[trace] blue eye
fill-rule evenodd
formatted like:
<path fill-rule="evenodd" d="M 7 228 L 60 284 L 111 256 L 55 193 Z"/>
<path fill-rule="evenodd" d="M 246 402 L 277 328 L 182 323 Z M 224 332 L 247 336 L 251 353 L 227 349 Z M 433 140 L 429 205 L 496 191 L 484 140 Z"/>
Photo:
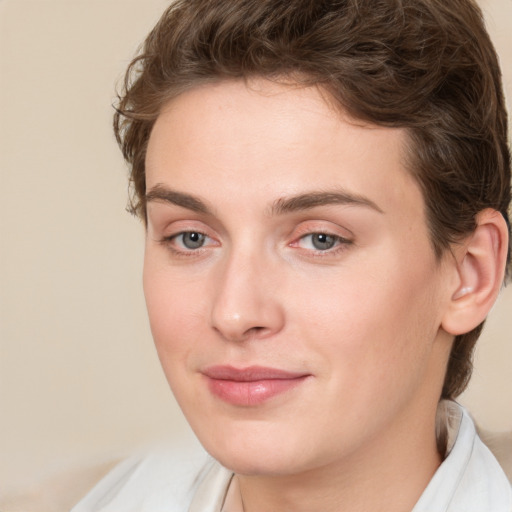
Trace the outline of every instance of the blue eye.
<path fill-rule="evenodd" d="M 171 253 L 172 257 L 178 258 L 181 257 L 200 257 L 211 252 L 207 250 L 220 246 L 220 243 L 216 239 L 211 237 L 206 234 L 199 231 L 189 230 L 191 231 L 181 231 L 171 235 L 164 237 L 158 241 Z"/>
<path fill-rule="evenodd" d="M 335 247 L 341 243 L 348 241 L 338 236 L 332 235 L 325 233 L 311 233 L 304 236 L 300 238 L 299 244 L 302 248 L 307 249 L 319 251 L 327 251 Z"/>
<path fill-rule="evenodd" d="M 311 237 L 311 243 L 315 249 L 323 251 L 328 250 L 335 246 L 338 240 L 338 238 L 334 236 L 323 233 L 315 233 L 310 235 Z"/>
<path fill-rule="evenodd" d="M 178 244 L 185 248 L 189 250 L 193 250 L 201 248 L 205 243 L 207 237 L 203 234 L 198 232 L 184 232 L 179 234 L 174 237 Z"/>

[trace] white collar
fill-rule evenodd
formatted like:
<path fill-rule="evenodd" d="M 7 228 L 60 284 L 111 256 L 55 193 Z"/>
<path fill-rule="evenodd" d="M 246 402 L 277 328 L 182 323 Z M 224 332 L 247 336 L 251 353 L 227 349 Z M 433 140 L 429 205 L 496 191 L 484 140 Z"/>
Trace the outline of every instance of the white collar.
<path fill-rule="evenodd" d="M 441 403 L 438 417 L 441 423 L 446 426 L 448 437 L 447 450 L 448 454 L 443 462 L 436 472 L 414 508 L 412 512 L 512 512 L 512 490 L 509 482 L 503 471 L 490 451 L 478 437 L 474 424 L 466 410 L 455 402 L 446 401 Z"/>

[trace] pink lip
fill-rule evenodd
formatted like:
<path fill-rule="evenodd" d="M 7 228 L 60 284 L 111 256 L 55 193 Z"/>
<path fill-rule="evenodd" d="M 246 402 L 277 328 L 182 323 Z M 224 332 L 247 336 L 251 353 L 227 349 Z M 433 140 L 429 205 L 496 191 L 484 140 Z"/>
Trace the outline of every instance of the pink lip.
<path fill-rule="evenodd" d="M 210 392 L 224 401 L 236 406 L 252 406 L 261 404 L 266 401 L 297 386 L 307 378 L 310 374 L 290 372 L 278 369 L 256 366 L 239 369 L 229 366 L 213 366 L 207 368 L 202 372 L 207 379 Z"/>

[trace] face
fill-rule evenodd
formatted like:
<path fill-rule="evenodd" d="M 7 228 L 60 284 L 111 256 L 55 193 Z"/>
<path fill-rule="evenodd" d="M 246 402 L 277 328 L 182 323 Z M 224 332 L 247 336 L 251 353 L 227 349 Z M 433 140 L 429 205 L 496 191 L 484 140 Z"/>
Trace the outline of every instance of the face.
<path fill-rule="evenodd" d="M 250 83 L 226 82 L 199 87 L 171 100 L 156 121 L 147 152 L 147 205 L 148 219 L 144 271 L 144 287 L 153 337 L 168 381 L 191 426 L 208 451 L 230 469 L 247 474 L 288 474 L 341 463 L 370 447 L 414 433 L 436 407 L 448 351 L 440 329 L 446 292 L 442 262 L 436 261 L 429 241 L 420 189 L 404 167 L 402 156 L 407 134 L 399 130 L 362 124 L 332 110 L 317 89 L 292 87 L 259 80 Z"/>

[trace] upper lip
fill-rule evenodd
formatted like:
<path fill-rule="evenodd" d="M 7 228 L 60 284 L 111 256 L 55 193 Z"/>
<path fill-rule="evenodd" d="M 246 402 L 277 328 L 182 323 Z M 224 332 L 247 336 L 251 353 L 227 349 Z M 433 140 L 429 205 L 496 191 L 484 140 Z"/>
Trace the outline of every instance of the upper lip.
<path fill-rule="evenodd" d="M 217 366 L 211 366 L 204 369 L 202 373 L 209 378 L 219 380 L 226 380 L 240 382 L 250 382 L 264 380 L 278 379 L 283 380 L 300 378 L 309 375 L 309 373 L 288 371 L 269 367 L 257 366 L 251 366 L 243 368 L 238 368 L 227 365 L 221 365 Z"/>

